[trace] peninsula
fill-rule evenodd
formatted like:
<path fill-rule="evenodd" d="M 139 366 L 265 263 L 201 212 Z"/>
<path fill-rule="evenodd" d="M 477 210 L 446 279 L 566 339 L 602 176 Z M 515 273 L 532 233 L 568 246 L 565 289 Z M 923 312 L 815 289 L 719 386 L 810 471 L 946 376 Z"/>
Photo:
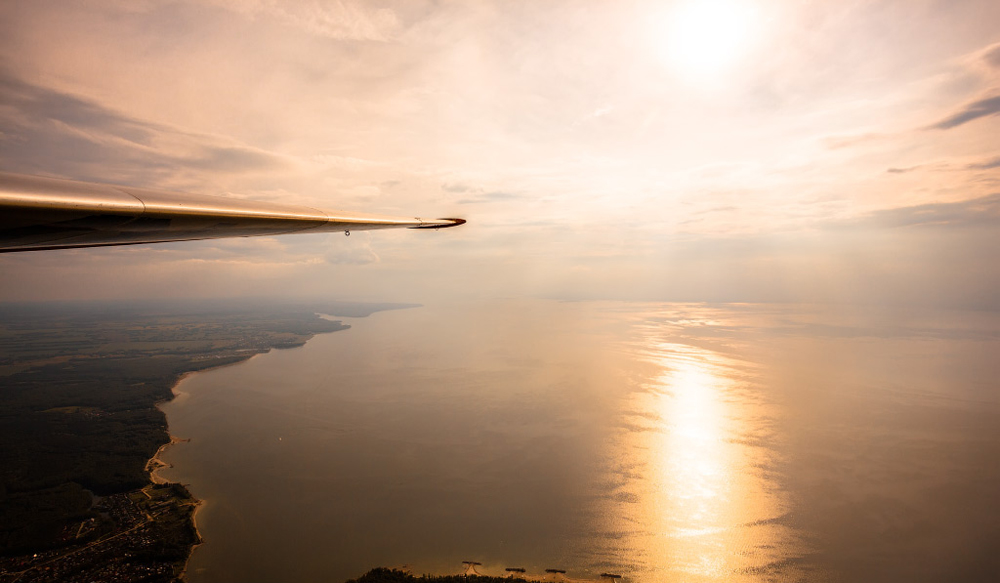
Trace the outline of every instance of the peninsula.
<path fill-rule="evenodd" d="M 269 350 L 302 346 L 312 335 L 347 329 L 347 325 L 317 315 L 359 316 L 407 305 L 318 302 L 306 304 L 164 304 L 139 302 L 130 304 L 113 303 L 0 305 L 0 582 L 18 582 L 118 580 L 175 581 L 180 577 L 192 547 L 200 541 L 192 517 L 197 502 L 182 484 L 152 483 L 150 461 L 162 446 L 170 442 L 166 418 L 156 405 L 173 397 L 172 388 L 185 373 L 233 364 Z"/>

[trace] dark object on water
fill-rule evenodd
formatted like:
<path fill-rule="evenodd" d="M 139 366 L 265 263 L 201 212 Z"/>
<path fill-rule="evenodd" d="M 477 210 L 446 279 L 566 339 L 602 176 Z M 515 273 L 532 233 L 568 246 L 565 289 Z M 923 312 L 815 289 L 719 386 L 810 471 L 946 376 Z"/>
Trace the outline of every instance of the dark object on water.
<path fill-rule="evenodd" d="M 560 574 L 565 574 L 566 572 L 565 570 L 561 569 L 545 569 L 546 574 L 547 573 Z"/>
<path fill-rule="evenodd" d="M 515 567 L 509 567 L 505 569 L 508 572 L 512 572 L 523 573 L 527 572 L 525 568 Z"/>
<path fill-rule="evenodd" d="M 462 561 L 462 563 L 467 565 L 474 566 L 480 566 L 483 564 L 482 563 L 474 561 Z"/>
<path fill-rule="evenodd" d="M 513 578 L 509 575 L 503 576 L 487 576 L 477 575 L 472 578 L 460 575 L 432 576 L 425 575 L 417 577 L 409 573 L 394 569 L 378 568 L 370 571 L 359 578 L 351 580 L 345 583 L 464 583 L 472 581 L 479 583 L 530 583 L 524 579 L 519 577 Z"/>
<path fill-rule="evenodd" d="M 606 573 L 602 573 L 600 576 L 603 578 L 617 579 L 621 579 L 622 575 L 618 574 Z"/>

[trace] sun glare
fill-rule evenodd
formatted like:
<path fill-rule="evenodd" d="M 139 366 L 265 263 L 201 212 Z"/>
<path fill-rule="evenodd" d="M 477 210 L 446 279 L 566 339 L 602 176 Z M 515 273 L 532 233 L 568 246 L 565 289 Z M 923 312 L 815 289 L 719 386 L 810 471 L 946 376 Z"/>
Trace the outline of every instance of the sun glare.
<path fill-rule="evenodd" d="M 661 59 L 687 76 L 701 78 L 711 77 L 724 72 L 736 64 L 745 53 L 759 25 L 756 7 L 749 0 L 687 0 L 678 4 L 658 21 L 653 34 L 655 49 Z"/>

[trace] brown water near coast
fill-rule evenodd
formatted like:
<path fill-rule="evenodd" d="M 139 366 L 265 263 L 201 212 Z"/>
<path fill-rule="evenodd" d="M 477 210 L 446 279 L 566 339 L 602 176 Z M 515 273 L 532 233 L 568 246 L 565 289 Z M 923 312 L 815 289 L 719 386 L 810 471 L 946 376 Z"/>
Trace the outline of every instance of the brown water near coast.
<path fill-rule="evenodd" d="M 190 375 L 176 387 L 187 396 L 164 405 L 173 435 L 192 441 L 165 449 L 160 477 L 189 484 L 194 495 L 206 501 L 196 518 L 204 540 L 189 562 L 189 582 L 339 581 L 378 566 L 407 565 L 417 572 L 461 573 L 463 559 L 482 562 L 479 572 L 503 575 L 505 567 L 562 568 L 578 579 L 613 571 L 638 581 L 881 581 L 984 580 L 1000 566 L 992 550 L 999 541 L 1000 441 L 999 318 L 989 313 L 844 310 L 813 306 L 586 303 L 539 301 L 488 302 L 385 312 L 352 321 L 350 330 L 315 337 L 299 349 L 271 352 L 235 366 Z"/>

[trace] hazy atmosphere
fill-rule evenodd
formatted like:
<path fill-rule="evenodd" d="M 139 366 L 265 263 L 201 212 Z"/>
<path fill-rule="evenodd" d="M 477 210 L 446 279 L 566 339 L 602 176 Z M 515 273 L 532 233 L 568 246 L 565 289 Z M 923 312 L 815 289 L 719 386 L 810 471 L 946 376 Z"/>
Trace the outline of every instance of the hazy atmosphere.
<path fill-rule="evenodd" d="M 0 171 L 347 211 L 340 215 L 300 208 L 279 221 L 262 205 L 139 196 L 127 188 L 58 187 L 59 181 L 0 175 L 0 370 L 0 583 L 75 583 L 142 580 L 157 583 L 384 583 L 378 567 L 404 567 L 415 575 L 526 574 L 522 582 L 728 583 L 993 582 L 1000 569 L 1000 4 L 997 0 L 350 1 L 290 0 L 0 1 Z M 221 233 L 282 233 L 291 225 L 342 232 L 64 250 L 105 228 L 130 242 Z M 364 223 L 353 212 L 393 216 Z"/>
<path fill-rule="evenodd" d="M 257 295 L 314 296 L 399 301 L 524 296 L 569 299 L 856 302 L 998 308 L 1000 227 L 1000 4 L 994 1 L 828 1 L 718 0 L 703 2 L 280 2 L 264 0 L 32 2 L 0 3 L 0 170 L 391 214 L 465 217 L 470 224 L 453 231 L 298 236 L 0 256 L 0 300 Z"/>

